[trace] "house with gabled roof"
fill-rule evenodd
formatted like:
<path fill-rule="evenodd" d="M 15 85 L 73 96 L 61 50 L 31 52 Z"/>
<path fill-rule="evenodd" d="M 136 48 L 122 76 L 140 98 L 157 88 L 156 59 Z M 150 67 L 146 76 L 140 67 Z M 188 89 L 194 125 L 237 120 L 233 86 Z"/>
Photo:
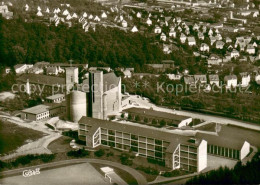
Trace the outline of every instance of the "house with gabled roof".
<path fill-rule="evenodd" d="M 163 32 L 160 36 L 160 40 L 165 41 L 166 41 L 167 38 L 165 34 Z"/>
<path fill-rule="evenodd" d="M 155 25 L 154 33 L 160 34 L 162 30 L 160 26 L 159 28 L 158 24 L 156 27 Z"/>
<path fill-rule="evenodd" d="M 208 65 L 219 65 L 222 61 L 222 60 L 219 56 L 215 54 L 211 54 L 209 58 L 207 59 Z"/>
<path fill-rule="evenodd" d="M 202 43 L 200 47 L 200 51 L 206 52 L 205 51 L 209 52 L 209 47 L 206 43 Z"/>
<path fill-rule="evenodd" d="M 196 41 L 194 37 L 192 36 L 193 37 L 188 37 L 187 40 L 188 40 L 188 44 L 189 46 L 193 46 L 196 45 Z"/>
<path fill-rule="evenodd" d="M 236 58 L 240 56 L 240 53 L 235 49 L 233 49 L 231 53 L 231 58 Z"/>
<path fill-rule="evenodd" d="M 240 72 L 241 80 L 241 87 L 245 87 L 249 86 L 251 78 L 249 73 L 245 72 L 241 73 Z"/>
<path fill-rule="evenodd" d="M 198 32 L 198 37 L 200 40 L 204 40 L 204 38 L 205 38 L 203 33 L 202 32 Z"/>
<path fill-rule="evenodd" d="M 225 44 L 223 41 L 217 41 L 216 44 L 216 49 L 223 49 L 223 48 Z"/>
<path fill-rule="evenodd" d="M 224 77 L 224 81 L 226 84 L 226 88 L 229 88 L 233 87 L 233 88 L 237 87 L 237 76 L 235 75 L 228 75 Z"/>
<path fill-rule="evenodd" d="M 209 75 L 209 81 L 210 85 L 214 86 L 213 85 L 219 86 L 219 76 L 216 74 L 211 74 L 213 75 Z"/>
<path fill-rule="evenodd" d="M 147 25 L 150 26 L 152 25 L 152 22 L 150 18 L 148 18 L 146 22 Z"/>
<path fill-rule="evenodd" d="M 195 85 L 195 80 L 193 75 L 186 75 L 188 76 L 184 76 L 184 83 L 187 85 Z"/>
<path fill-rule="evenodd" d="M 180 39 L 181 43 L 185 43 L 187 38 L 185 34 L 183 33 L 181 33 Z"/>
<path fill-rule="evenodd" d="M 248 44 L 247 47 L 246 52 L 250 54 L 255 54 L 255 48 L 252 44 Z"/>
<path fill-rule="evenodd" d="M 206 75 L 194 75 L 194 78 L 196 85 L 197 83 L 202 84 L 206 84 L 207 83 L 207 79 Z"/>

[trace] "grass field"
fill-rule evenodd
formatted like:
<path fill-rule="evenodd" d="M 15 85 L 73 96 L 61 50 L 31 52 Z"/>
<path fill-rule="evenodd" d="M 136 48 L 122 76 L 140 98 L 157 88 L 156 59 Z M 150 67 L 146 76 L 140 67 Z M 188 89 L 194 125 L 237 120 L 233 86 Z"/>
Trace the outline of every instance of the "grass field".
<path fill-rule="evenodd" d="M 72 138 L 65 136 L 63 136 L 59 138 L 60 139 L 55 140 L 49 144 L 48 149 L 52 151 L 54 153 L 68 152 L 69 151 L 73 149 L 70 147 L 70 143 L 72 139 Z"/>
<path fill-rule="evenodd" d="M 23 127 L 17 126 L 16 124 L 3 121 L 0 120 L 0 154 L 8 153 L 27 143 L 27 142 L 36 140 L 44 136 L 45 135 L 41 132 L 30 129 Z"/>

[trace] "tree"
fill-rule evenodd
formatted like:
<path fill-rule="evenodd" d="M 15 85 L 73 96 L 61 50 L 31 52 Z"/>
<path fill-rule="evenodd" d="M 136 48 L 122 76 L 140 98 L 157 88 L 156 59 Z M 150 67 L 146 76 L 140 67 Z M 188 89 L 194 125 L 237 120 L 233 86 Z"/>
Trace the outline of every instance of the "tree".
<path fill-rule="evenodd" d="M 140 121 L 140 116 L 138 115 L 136 116 L 135 117 L 135 121 L 138 122 Z"/>
<path fill-rule="evenodd" d="M 161 127 L 166 126 L 166 122 L 163 118 L 160 122 L 160 125 Z"/>

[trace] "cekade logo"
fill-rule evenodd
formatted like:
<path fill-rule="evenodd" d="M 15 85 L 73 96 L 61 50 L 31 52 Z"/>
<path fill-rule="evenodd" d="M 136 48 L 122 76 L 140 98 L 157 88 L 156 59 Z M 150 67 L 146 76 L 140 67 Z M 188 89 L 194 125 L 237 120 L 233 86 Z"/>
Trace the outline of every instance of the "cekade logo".
<path fill-rule="evenodd" d="M 32 169 L 26 170 L 23 171 L 23 176 L 26 177 L 30 177 L 31 176 L 40 174 L 40 168 L 36 168 L 35 170 L 30 170 Z"/>

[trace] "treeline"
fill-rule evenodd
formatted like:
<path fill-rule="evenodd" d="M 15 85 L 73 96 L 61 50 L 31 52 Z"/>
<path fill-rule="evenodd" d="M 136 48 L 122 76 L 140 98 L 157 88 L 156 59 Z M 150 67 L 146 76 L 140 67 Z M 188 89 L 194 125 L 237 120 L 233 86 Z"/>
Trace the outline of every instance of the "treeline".
<path fill-rule="evenodd" d="M 241 162 L 238 162 L 234 168 L 235 169 L 230 169 L 226 167 L 222 169 L 222 167 L 217 170 L 214 170 L 209 172 L 205 174 L 202 174 L 193 178 L 189 180 L 188 180 L 186 184 L 216 184 L 214 185 L 221 184 L 219 185 L 226 184 L 259 184 L 260 182 L 260 178 L 259 174 L 260 170 L 260 152 L 258 152 L 254 157 L 251 162 L 247 162 L 247 164 L 242 166 Z"/>
<path fill-rule="evenodd" d="M 72 59 L 76 63 L 88 63 L 93 66 L 105 66 L 116 67 L 120 66 L 133 67 L 138 70 L 146 63 L 160 62 L 164 57 L 162 50 L 156 45 L 151 45 L 149 39 L 140 34 L 127 33 L 118 29 L 112 28 L 107 28 L 96 26 L 96 31 L 91 30 L 86 34 L 79 25 L 69 28 L 65 25 L 61 25 L 57 27 L 53 25 L 49 26 L 49 27 L 41 23 L 25 23 L 22 19 L 8 21 L 0 18 L 0 57 L 1 65 L 5 65 L 12 66 L 21 63 L 34 63 L 40 61 L 47 61 L 52 63 L 59 62 L 67 62 Z"/>
<path fill-rule="evenodd" d="M 29 154 L 27 155 L 18 157 L 18 158 L 12 161 L 5 162 L 0 160 L 0 171 L 4 170 L 5 169 L 11 169 L 19 166 L 20 165 L 25 165 L 29 164 L 33 161 L 38 160 L 40 160 L 45 163 L 53 161 L 55 158 L 55 154 L 41 154 L 39 155 Z"/>

